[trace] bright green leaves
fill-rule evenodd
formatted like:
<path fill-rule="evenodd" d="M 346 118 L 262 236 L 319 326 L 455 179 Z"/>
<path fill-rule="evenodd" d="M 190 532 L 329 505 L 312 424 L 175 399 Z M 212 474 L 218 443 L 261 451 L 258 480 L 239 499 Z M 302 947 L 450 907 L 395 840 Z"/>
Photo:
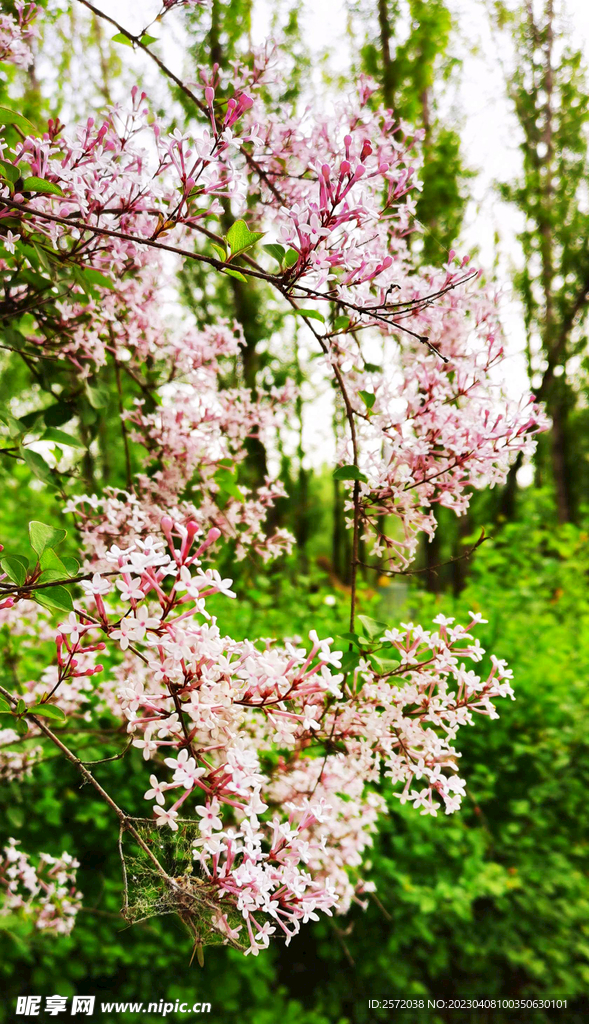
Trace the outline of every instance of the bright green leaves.
<path fill-rule="evenodd" d="M 325 324 L 325 317 L 318 311 L 311 309 L 292 309 L 288 311 L 289 315 L 301 316 L 307 319 L 313 319 Z"/>
<path fill-rule="evenodd" d="M 367 409 L 368 415 L 370 415 L 374 405 L 376 397 L 374 393 L 369 392 L 361 390 L 358 393 L 360 397 L 364 403 Z"/>
<path fill-rule="evenodd" d="M 367 482 L 368 478 L 360 470 L 356 465 L 344 465 L 337 468 L 333 474 L 333 479 L 337 480 L 352 481 L 358 481 Z"/>
<path fill-rule="evenodd" d="M 243 493 L 237 484 L 237 467 L 228 459 L 224 459 L 219 463 L 220 467 L 216 473 L 214 479 L 218 486 L 221 493 L 228 497 L 232 497 L 242 503 L 246 500 Z"/>
<path fill-rule="evenodd" d="M 65 724 L 67 719 L 63 710 L 55 705 L 42 700 L 32 705 L 27 705 L 23 699 L 19 698 L 15 705 L 10 702 L 0 695 L 0 728 L 13 728 L 22 738 L 28 734 L 28 724 L 24 716 L 31 715 L 45 717 L 57 724 Z"/>
<path fill-rule="evenodd" d="M 13 126 L 17 128 L 26 135 L 38 134 L 37 130 L 33 124 L 23 115 L 4 106 L 0 106 L 0 124 L 7 126 Z"/>
<path fill-rule="evenodd" d="M 363 626 L 365 634 L 371 641 L 380 636 L 388 628 L 386 624 L 382 622 L 363 615 L 358 615 L 358 620 Z"/>
<path fill-rule="evenodd" d="M 252 232 L 244 220 L 236 220 L 224 237 L 225 246 L 215 243 L 210 244 L 220 260 L 224 263 L 231 261 L 234 257 L 242 255 L 250 249 L 264 236 L 265 232 Z M 247 282 L 246 276 L 240 271 L 226 266 L 223 272 L 228 276 L 243 282 Z"/>
<path fill-rule="evenodd" d="M 281 244 L 275 243 L 267 243 L 262 248 L 273 257 L 283 271 L 292 267 L 296 264 L 299 258 L 299 253 L 293 249 L 286 250 Z"/>
<path fill-rule="evenodd" d="M 21 191 L 26 192 L 34 192 L 64 197 L 64 191 L 55 183 L 31 175 L 23 180 Z"/>
<path fill-rule="evenodd" d="M 22 586 L 25 582 L 29 563 L 26 557 L 14 555 L 8 555 L 0 560 L 0 565 L 2 572 L 6 574 L 10 581 L 18 586 Z"/>
<path fill-rule="evenodd" d="M 135 47 L 135 40 L 131 38 L 123 32 L 117 32 L 111 39 L 111 41 L 133 48 Z M 147 46 L 158 41 L 157 37 L 154 37 L 148 34 L 143 34 L 139 41 L 142 46 Z"/>
<path fill-rule="evenodd" d="M 123 32 L 119 32 L 114 35 L 110 40 L 133 48 L 134 46 L 133 40 Z"/>
<path fill-rule="evenodd" d="M 56 529 L 40 522 L 33 521 L 29 523 L 29 537 L 31 546 L 38 556 L 42 556 L 48 547 L 51 549 L 59 545 L 66 538 L 66 530 L 60 529 Z"/>
<path fill-rule="evenodd" d="M 265 232 L 251 232 L 244 220 L 237 220 L 231 227 L 225 236 L 225 240 L 229 248 L 232 257 L 245 252 L 251 248 L 264 236 Z"/>
<path fill-rule="evenodd" d="M 59 556 L 55 549 L 62 543 L 66 536 L 66 531 L 37 521 L 31 521 L 29 525 L 29 536 L 31 547 L 36 557 L 31 560 L 26 556 L 10 554 L 5 555 L 0 561 L 0 566 L 9 581 L 17 587 L 26 587 L 27 596 L 52 612 L 60 614 L 74 610 L 72 597 L 66 586 L 59 585 L 62 580 L 65 584 L 79 573 L 79 563 L 75 558 L 68 556 Z"/>
<path fill-rule="evenodd" d="M 361 662 L 368 664 L 371 670 L 379 676 L 387 676 L 393 673 L 397 673 L 400 667 L 401 655 L 393 643 L 382 639 L 388 627 L 385 623 L 364 615 L 358 615 L 358 621 L 362 629 L 362 633 L 354 632 L 347 632 L 340 635 L 340 639 L 350 642 L 350 649 L 342 656 L 342 672 L 350 672 L 359 667 Z"/>
<path fill-rule="evenodd" d="M 53 427 L 49 427 L 43 434 L 41 440 L 52 441 L 62 446 L 80 448 L 84 448 L 84 444 L 80 440 L 57 428 Z"/>

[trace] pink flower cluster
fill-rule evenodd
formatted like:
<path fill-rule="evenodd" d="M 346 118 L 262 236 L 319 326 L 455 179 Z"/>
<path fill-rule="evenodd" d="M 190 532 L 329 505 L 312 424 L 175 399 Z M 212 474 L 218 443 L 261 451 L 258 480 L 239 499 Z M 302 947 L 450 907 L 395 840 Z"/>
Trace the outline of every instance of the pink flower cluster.
<path fill-rule="evenodd" d="M 0 915 L 20 913 L 33 923 L 37 929 L 61 935 L 69 935 L 74 925 L 76 916 L 81 906 L 82 895 L 76 888 L 76 876 L 79 863 L 64 851 L 59 859 L 42 852 L 33 863 L 30 855 L 18 849 L 20 843 L 10 838 L 0 858 Z"/>
<path fill-rule="evenodd" d="M 123 715 L 134 744 L 154 766 L 146 794 L 158 825 L 176 831 L 182 821 L 198 822 L 200 834 L 193 851 L 202 876 L 218 895 L 210 924 L 230 940 L 256 954 L 276 928 L 288 941 L 316 911 L 343 911 L 371 886 L 358 873 L 385 803 L 372 788 L 384 772 L 399 789 L 399 797 L 428 814 L 456 811 L 464 791 L 453 743 L 460 726 L 472 723 L 476 714 L 496 717 L 493 699 L 512 695 L 509 670 L 495 658 L 486 679 L 465 666 L 480 661 L 484 652 L 470 633 L 481 617 L 475 613 L 465 629 L 439 615 L 435 633 L 409 623 L 373 639 L 386 657 L 380 668 L 367 656 L 352 673 L 341 672 L 342 654 L 311 630 L 309 648 L 290 641 L 236 641 L 224 635 L 207 610 L 207 598 L 217 593 L 233 599 L 232 581 L 201 565 L 204 553 L 219 537 L 214 529 L 203 539 L 196 522 L 182 525 L 165 516 L 160 527 L 167 543 L 150 535 L 122 549 L 115 546 L 106 553 L 105 570 L 84 583 L 86 609 L 62 622 L 57 635 L 58 673 L 88 677 L 102 666 L 79 671 L 79 661 L 105 645 L 90 636 L 97 632 L 124 652 L 113 681 L 105 680 L 98 691 L 113 711 Z M 239 938 L 227 912 L 240 911 L 246 931 Z"/>
<path fill-rule="evenodd" d="M 453 252 L 442 267 L 417 271 L 406 239 L 415 227 L 412 190 L 419 187 L 420 135 L 369 103 L 370 83 L 324 110 L 267 112 L 258 82 L 273 90 L 271 54 L 248 70 L 237 66 L 227 102 L 217 100 L 226 83 L 219 68 L 204 71 L 195 109 L 201 121 L 170 133 L 150 113 L 144 93 L 134 88 L 128 110 L 117 107 L 68 134 L 52 120 L 42 138 L 30 135 L 2 156 L 22 174 L 41 178 L 56 189 L 20 194 L 9 173 L 0 189 L 0 211 L 81 274 L 60 301 L 58 323 L 47 324 L 40 309 L 28 340 L 41 354 L 61 358 L 83 383 L 108 362 L 141 383 L 146 360 L 160 373 L 152 406 L 140 399 L 122 415 L 125 432 L 146 451 L 146 466 L 125 489 L 72 497 L 68 503 L 83 536 L 84 596 L 56 631 L 56 662 L 26 686 L 25 705 L 41 700 L 78 715 L 90 691 L 120 719 L 150 768 L 145 794 L 157 825 L 175 834 L 187 822 L 199 831 L 193 851 L 200 884 L 213 896 L 209 924 L 224 940 L 255 955 L 276 935 L 288 941 L 308 919 L 345 910 L 371 888 L 361 869 L 386 802 L 376 790 L 385 779 L 422 814 L 454 813 L 464 792 L 454 743 L 459 729 L 480 715 L 496 717 L 495 699 L 512 696 L 510 672 L 498 658 L 480 677 L 473 669 L 484 653 L 472 633 L 480 615 L 463 627 L 439 615 L 431 631 L 411 622 L 347 636 L 358 647 L 355 663 L 311 629 L 304 645 L 298 638 L 233 640 L 211 614 L 211 597 L 236 595 L 212 564 L 213 545 L 232 542 L 238 559 L 253 551 L 268 560 L 291 546 L 289 534 L 268 530 L 268 511 L 284 490 L 275 479 L 249 491 L 237 473 L 250 438 L 268 445 L 284 425 L 295 387 L 268 388 L 257 397 L 244 388 L 219 386 L 226 360 L 240 353 L 241 330 L 227 323 L 170 327 L 164 306 L 174 272 L 184 259 L 196 259 L 222 274 L 252 275 L 274 289 L 282 310 L 300 316 L 321 357 L 327 386 L 334 382 L 347 419 L 336 458 L 351 491 L 348 507 L 355 543 L 363 530 L 377 557 L 396 568 L 411 563 L 421 533 L 433 536 L 436 504 L 464 514 L 473 488 L 501 484 L 516 453 L 528 453 L 545 421 L 531 394 L 509 400 L 499 374 L 504 348 L 495 297 Z M 14 251 L 28 258 L 17 233 L 6 234 L 0 272 L 16 309 L 30 307 L 27 279 L 13 283 Z M 222 199 L 250 219 L 223 238 L 215 233 Z M 0 615 L 13 622 L 24 595 L 17 590 Z M 116 667 L 105 673 L 95 659 L 107 645 Z M 88 297 L 82 284 L 89 272 L 98 297 Z M 261 256 L 256 227 L 270 245 Z"/>
<path fill-rule="evenodd" d="M 10 63 L 22 68 L 28 68 L 34 59 L 29 44 L 38 34 L 37 28 L 33 23 L 39 9 L 35 3 L 27 3 L 22 0 L 17 0 L 15 7 L 17 14 L 17 20 L 10 14 L 0 14 L 0 62 Z"/>

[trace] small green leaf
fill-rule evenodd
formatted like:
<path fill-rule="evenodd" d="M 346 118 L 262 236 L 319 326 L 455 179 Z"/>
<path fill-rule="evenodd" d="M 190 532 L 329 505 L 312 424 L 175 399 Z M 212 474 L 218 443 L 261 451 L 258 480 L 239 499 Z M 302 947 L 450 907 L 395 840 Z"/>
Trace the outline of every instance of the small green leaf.
<path fill-rule="evenodd" d="M 13 727 L 20 736 L 23 737 L 27 735 L 28 731 L 28 725 L 25 719 L 20 718 L 16 718 L 13 723 Z"/>
<path fill-rule="evenodd" d="M 22 698 L 19 698 L 17 702 L 16 709 L 15 708 L 16 714 L 22 714 L 27 710 L 27 706 Z"/>
<path fill-rule="evenodd" d="M 84 279 L 87 284 L 104 288 L 108 288 L 110 290 L 114 290 L 115 284 L 112 279 L 93 267 L 84 267 L 80 269 Z"/>
<path fill-rule="evenodd" d="M 361 655 L 355 651 L 345 651 L 342 657 L 341 667 L 343 672 L 347 673 L 356 669 L 359 665 Z"/>
<path fill-rule="evenodd" d="M 325 324 L 325 319 L 323 315 L 319 312 L 315 310 L 309 309 L 297 309 L 295 310 L 290 310 L 288 311 L 290 315 L 297 315 L 305 317 L 305 318 L 317 320 Z"/>
<path fill-rule="evenodd" d="M 62 709 L 53 704 L 38 704 L 28 708 L 28 713 L 49 718 L 64 723 L 66 720 L 66 716 Z"/>
<path fill-rule="evenodd" d="M 369 658 L 371 664 L 378 674 L 386 675 L 397 670 L 400 665 L 400 657 L 396 659 L 381 657 L 372 653 Z"/>
<path fill-rule="evenodd" d="M 362 390 L 358 392 L 364 403 L 369 411 L 373 408 L 375 401 L 376 396 L 372 393 Z"/>
<path fill-rule="evenodd" d="M 22 421 L 12 416 L 9 412 L 4 411 L 0 413 L 0 420 L 4 422 L 9 428 L 9 433 L 11 438 L 15 438 L 25 433 L 26 431 L 26 426 Z"/>
<path fill-rule="evenodd" d="M 290 268 L 298 262 L 300 254 L 295 250 L 291 248 L 287 251 L 283 261 L 286 268 Z"/>
<path fill-rule="evenodd" d="M 12 707 L 4 698 L 0 696 L 0 714 L 12 714 Z"/>
<path fill-rule="evenodd" d="M 63 529 L 56 529 L 50 526 L 37 521 L 31 521 L 29 524 L 29 535 L 31 546 L 40 558 L 43 554 L 47 548 L 54 548 L 60 544 L 66 536 L 67 531 Z"/>
<path fill-rule="evenodd" d="M 126 35 L 121 32 L 114 35 L 111 41 L 117 42 L 127 46 L 133 47 L 134 45 L 133 41 Z"/>
<path fill-rule="evenodd" d="M 333 325 L 334 330 L 343 330 L 350 326 L 350 317 L 342 315 L 335 318 Z"/>
<path fill-rule="evenodd" d="M 42 590 L 31 592 L 34 600 L 49 610 L 60 613 L 64 611 L 68 613 L 74 610 L 72 597 L 68 590 L 60 585 Z"/>
<path fill-rule="evenodd" d="M 87 383 L 86 382 L 85 388 L 90 404 L 94 409 L 102 409 L 108 404 L 109 394 L 107 390 L 102 386 L 93 386 Z"/>
<path fill-rule="evenodd" d="M 63 197 L 65 194 L 61 188 L 54 183 L 35 176 L 24 178 L 22 189 L 23 193 L 27 191 L 54 195 Z"/>
<path fill-rule="evenodd" d="M 214 479 L 221 491 L 235 498 L 240 502 L 244 502 L 245 498 L 242 492 L 237 485 L 234 474 L 226 469 L 220 469 L 215 475 Z"/>
<path fill-rule="evenodd" d="M 74 577 L 78 574 L 80 567 L 80 563 L 74 558 L 70 556 L 63 556 L 61 560 L 67 572 L 69 577 Z"/>
<path fill-rule="evenodd" d="M 43 433 L 41 440 L 52 441 L 61 445 L 78 448 L 85 448 L 84 444 L 78 439 L 57 428 L 50 427 Z"/>
<path fill-rule="evenodd" d="M 244 220 L 236 220 L 224 237 L 230 248 L 232 257 L 251 248 L 260 239 L 265 235 L 265 232 L 251 232 Z"/>
<path fill-rule="evenodd" d="M 7 180 L 14 183 L 20 178 L 20 171 L 18 167 L 8 161 L 0 160 L 0 174 Z"/>
<path fill-rule="evenodd" d="M 218 256 L 221 261 L 225 262 L 227 259 L 227 251 L 221 246 L 211 242 L 211 246 Z"/>
<path fill-rule="evenodd" d="M 358 619 L 361 623 L 368 637 L 373 640 L 381 636 L 388 628 L 387 624 L 363 615 L 358 615 Z"/>
<path fill-rule="evenodd" d="M 7 126 L 12 125 L 17 127 L 25 134 L 37 134 L 37 130 L 33 124 L 23 115 L 8 108 L 0 106 L 0 124 Z"/>
<path fill-rule="evenodd" d="M 0 560 L 0 565 L 3 572 L 7 575 L 10 580 L 18 586 L 22 586 L 25 582 L 26 578 L 26 568 L 18 557 L 8 555 Z"/>
<path fill-rule="evenodd" d="M 234 269 L 228 268 L 223 271 L 223 273 L 243 282 L 247 282 L 247 278 L 241 273 Z"/>
<path fill-rule="evenodd" d="M 52 480 L 50 468 L 40 454 L 27 448 L 21 449 L 24 460 L 35 476 L 44 482 L 48 483 Z"/>
<path fill-rule="evenodd" d="M 380 365 L 371 363 L 365 361 L 364 368 L 367 372 L 378 373 L 382 372 L 382 368 Z"/>
<path fill-rule="evenodd" d="M 286 252 L 285 248 L 281 245 L 277 243 L 271 243 L 263 245 L 263 249 L 269 253 L 278 263 L 282 267 Z"/>
<path fill-rule="evenodd" d="M 158 41 L 157 37 L 153 37 L 153 36 L 146 34 L 141 37 L 140 41 L 145 47 L 153 43 Z"/>
<path fill-rule="evenodd" d="M 367 482 L 367 477 L 361 472 L 357 466 L 351 465 L 345 465 L 337 468 L 332 476 L 336 480 L 357 480 Z"/>

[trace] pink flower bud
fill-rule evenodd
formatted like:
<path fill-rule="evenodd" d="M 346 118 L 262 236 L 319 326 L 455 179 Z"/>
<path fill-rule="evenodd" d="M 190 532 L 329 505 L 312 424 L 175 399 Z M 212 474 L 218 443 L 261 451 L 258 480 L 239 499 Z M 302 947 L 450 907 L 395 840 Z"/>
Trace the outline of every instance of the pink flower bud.
<path fill-rule="evenodd" d="M 321 172 L 325 180 L 329 180 L 331 174 L 331 170 L 328 164 L 323 164 L 321 170 Z"/>
<path fill-rule="evenodd" d="M 205 100 L 208 106 L 211 106 L 213 102 L 215 93 L 213 88 L 208 85 L 205 89 Z"/>
<path fill-rule="evenodd" d="M 340 171 L 341 175 L 345 175 L 349 174 L 351 168 L 348 160 L 344 160 L 341 164 Z"/>
<path fill-rule="evenodd" d="M 370 155 L 371 155 L 373 151 L 370 143 L 367 139 L 363 145 L 360 158 L 362 162 Z"/>
<path fill-rule="evenodd" d="M 356 168 L 355 172 L 354 173 L 354 180 L 357 180 L 363 176 L 365 172 L 365 167 L 361 164 L 359 164 Z"/>

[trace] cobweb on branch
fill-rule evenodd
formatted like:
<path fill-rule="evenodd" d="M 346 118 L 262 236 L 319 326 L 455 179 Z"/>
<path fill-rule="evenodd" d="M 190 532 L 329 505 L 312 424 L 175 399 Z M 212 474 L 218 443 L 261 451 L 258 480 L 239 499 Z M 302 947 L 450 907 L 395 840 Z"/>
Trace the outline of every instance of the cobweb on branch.
<path fill-rule="evenodd" d="M 206 945 L 230 944 L 239 949 L 245 947 L 234 939 L 230 940 L 217 923 L 224 915 L 232 930 L 244 922 L 231 897 L 219 898 L 219 889 L 205 877 L 193 858 L 194 842 L 200 835 L 199 826 L 189 823 L 180 824 L 177 832 L 163 831 L 151 823 L 134 823 L 134 827 L 141 839 L 156 857 L 162 869 L 161 873 L 144 849 L 121 827 L 119 846 L 124 886 L 123 916 L 132 925 L 153 917 L 169 914 L 177 914 L 192 935 L 199 963 L 203 964 L 202 949 Z"/>

